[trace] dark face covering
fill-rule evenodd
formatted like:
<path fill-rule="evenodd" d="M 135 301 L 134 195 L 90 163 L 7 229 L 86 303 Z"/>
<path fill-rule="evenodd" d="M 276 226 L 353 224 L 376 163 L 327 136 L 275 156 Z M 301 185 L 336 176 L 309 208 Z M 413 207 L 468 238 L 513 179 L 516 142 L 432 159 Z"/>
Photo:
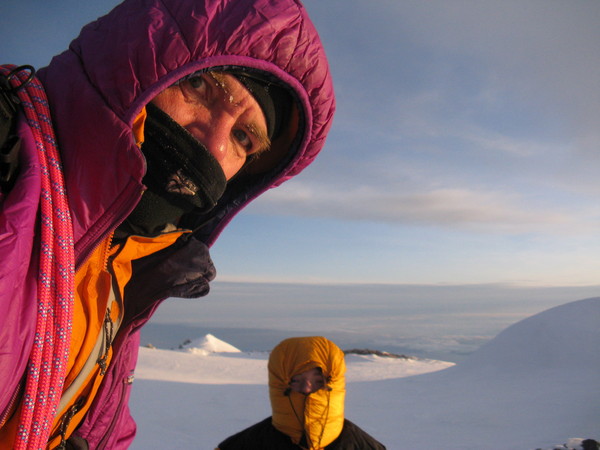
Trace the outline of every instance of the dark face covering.
<path fill-rule="evenodd" d="M 143 180 L 148 189 L 143 195 L 139 203 L 120 228 L 127 233 L 148 236 L 157 235 L 169 225 L 176 225 L 183 214 L 193 211 L 204 213 L 212 209 L 225 191 L 227 181 L 218 162 L 202 144 L 164 112 L 152 104 L 148 104 L 142 151 L 147 161 L 147 172 Z"/>

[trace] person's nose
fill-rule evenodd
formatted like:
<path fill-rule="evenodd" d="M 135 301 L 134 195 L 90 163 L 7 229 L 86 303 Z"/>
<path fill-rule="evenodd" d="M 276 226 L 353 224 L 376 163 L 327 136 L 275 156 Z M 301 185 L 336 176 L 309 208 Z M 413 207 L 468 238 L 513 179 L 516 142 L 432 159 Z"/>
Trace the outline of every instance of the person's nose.
<path fill-rule="evenodd" d="M 228 156 L 229 148 L 231 144 L 230 138 L 231 134 L 231 120 L 225 115 L 221 114 L 213 118 L 207 125 L 201 142 L 219 163 L 222 164 Z"/>
<path fill-rule="evenodd" d="M 307 380 L 302 382 L 300 389 L 302 394 L 309 394 L 313 392 L 313 387 L 311 382 Z"/>
<path fill-rule="evenodd" d="M 232 134 L 237 121 L 236 111 L 232 111 L 225 108 L 220 109 L 216 108 L 204 115 L 198 118 L 189 126 L 188 130 L 211 154 L 218 162 L 227 180 L 231 179 L 239 170 L 243 165 L 245 158 L 238 150 L 232 138 Z"/>

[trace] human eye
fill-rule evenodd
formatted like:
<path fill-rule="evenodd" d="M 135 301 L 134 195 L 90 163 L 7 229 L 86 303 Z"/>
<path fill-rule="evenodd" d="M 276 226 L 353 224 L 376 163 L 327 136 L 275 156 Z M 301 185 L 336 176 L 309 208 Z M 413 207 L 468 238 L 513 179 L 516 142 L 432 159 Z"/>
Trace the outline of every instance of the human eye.
<path fill-rule="evenodd" d="M 201 75 L 197 75 L 191 77 L 187 80 L 190 86 L 194 89 L 203 93 L 206 91 L 207 87 L 207 83 L 205 79 Z"/>
<path fill-rule="evenodd" d="M 252 153 L 253 148 L 254 144 L 249 134 L 245 131 L 241 129 L 236 129 L 232 132 L 234 138 L 238 144 L 244 148 L 247 153 Z"/>
<path fill-rule="evenodd" d="M 188 102 L 200 105 L 208 106 L 211 102 L 211 100 L 214 96 L 213 86 L 211 84 L 206 73 L 193 73 L 183 80 L 180 84 L 182 92 Z"/>

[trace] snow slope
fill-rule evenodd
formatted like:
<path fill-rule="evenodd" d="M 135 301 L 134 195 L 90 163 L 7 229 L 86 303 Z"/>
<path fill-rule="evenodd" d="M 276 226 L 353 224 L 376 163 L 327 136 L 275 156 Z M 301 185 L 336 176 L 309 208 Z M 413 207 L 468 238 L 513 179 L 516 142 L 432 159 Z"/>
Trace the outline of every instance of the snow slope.
<path fill-rule="evenodd" d="M 182 348 L 187 350 L 187 352 L 205 355 L 212 353 L 240 353 L 239 349 L 221 340 L 210 334 L 209 334 L 201 338 L 196 339 L 182 345 Z"/>
<path fill-rule="evenodd" d="M 393 359 L 370 356 L 348 355 L 347 416 L 393 450 L 442 448 L 446 450 L 519 450 L 550 449 L 573 438 L 600 438 L 600 297 L 571 303 L 548 310 L 511 326 L 458 365 L 438 361 Z M 176 351 L 141 348 L 137 376 L 132 395 L 132 412 L 138 423 L 138 437 L 132 449 L 213 449 L 222 439 L 270 415 L 266 384 L 266 353 L 231 352 L 230 346 L 209 335 L 186 350 Z M 578 439 L 571 439 L 570 444 L 576 446 Z"/>

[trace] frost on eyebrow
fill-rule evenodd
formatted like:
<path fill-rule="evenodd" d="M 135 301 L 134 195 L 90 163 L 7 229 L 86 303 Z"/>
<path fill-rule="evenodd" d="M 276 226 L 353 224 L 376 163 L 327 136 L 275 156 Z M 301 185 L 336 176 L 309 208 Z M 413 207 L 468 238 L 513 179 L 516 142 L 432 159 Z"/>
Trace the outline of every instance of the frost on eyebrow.
<path fill-rule="evenodd" d="M 223 73 L 211 71 L 207 73 L 214 81 L 216 85 L 224 92 L 226 100 L 230 103 L 234 104 L 234 97 L 231 92 L 231 89 L 229 85 L 228 81 Z"/>
<path fill-rule="evenodd" d="M 253 154 L 256 156 L 261 153 L 267 151 L 271 146 L 271 142 L 267 134 L 256 126 L 255 124 L 250 124 L 245 128 L 253 135 L 258 139 L 259 143 L 259 149 Z"/>
<path fill-rule="evenodd" d="M 227 72 L 212 71 L 206 72 L 212 79 L 217 87 L 223 91 L 225 100 L 234 106 L 240 107 L 242 102 L 237 102 L 232 92 L 230 80 L 226 79 Z M 271 148 L 271 142 L 266 132 L 254 123 L 250 123 L 244 126 L 250 134 L 251 133 L 259 142 L 258 150 L 252 154 L 255 156 Z"/>

